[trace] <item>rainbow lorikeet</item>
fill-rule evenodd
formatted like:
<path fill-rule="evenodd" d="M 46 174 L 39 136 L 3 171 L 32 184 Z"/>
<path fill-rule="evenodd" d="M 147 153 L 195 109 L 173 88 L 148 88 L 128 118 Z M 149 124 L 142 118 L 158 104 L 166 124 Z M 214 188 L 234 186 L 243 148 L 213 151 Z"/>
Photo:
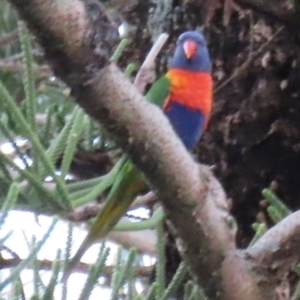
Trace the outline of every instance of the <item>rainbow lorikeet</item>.
<path fill-rule="evenodd" d="M 164 112 L 169 119 L 175 131 L 182 141 L 188 150 L 195 146 L 199 140 L 201 135 L 207 124 L 212 106 L 212 88 L 211 65 L 210 58 L 204 36 L 196 31 L 187 31 L 179 37 L 174 55 L 171 61 L 169 71 L 153 85 L 146 96 L 147 100 L 163 107 Z M 89 247 L 97 240 L 104 237 L 113 227 L 125 213 L 130 206 L 134 199 L 141 191 L 147 187 L 147 183 L 139 171 L 127 160 L 122 167 L 109 193 L 103 209 L 101 210 L 89 232 L 76 254 L 66 268 L 63 280 L 67 278 L 74 267 Z"/>

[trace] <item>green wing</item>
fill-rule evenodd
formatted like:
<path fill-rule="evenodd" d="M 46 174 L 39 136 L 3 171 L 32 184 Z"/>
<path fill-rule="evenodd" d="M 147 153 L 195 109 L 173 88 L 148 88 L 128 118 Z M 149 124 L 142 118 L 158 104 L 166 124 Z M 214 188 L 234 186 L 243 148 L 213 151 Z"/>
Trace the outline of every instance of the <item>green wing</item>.
<path fill-rule="evenodd" d="M 145 96 L 148 101 L 160 107 L 163 107 L 163 105 L 166 99 L 169 95 L 170 89 L 170 81 L 167 77 L 163 76 L 154 83 L 146 95 L 147 96 Z"/>
<path fill-rule="evenodd" d="M 109 193 L 103 209 L 98 214 L 94 223 L 90 229 L 85 239 L 72 259 L 65 269 L 64 275 L 62 280 L 65 281 L 69 276 L 72 271 L 88 248 L 96 241 L 106 236 L 126 212 L 137 195 L 143 190 L 147 188 L 147 184 L 142 175 L 133 165 L 129 159 L 124 164 L 119 173 Z M 165 99 L 169 96 L 170 82 L 166 76 L 162 77 L 153 84 L 146 96 L 147 100 L 161 107 L 163 106 Z"/>

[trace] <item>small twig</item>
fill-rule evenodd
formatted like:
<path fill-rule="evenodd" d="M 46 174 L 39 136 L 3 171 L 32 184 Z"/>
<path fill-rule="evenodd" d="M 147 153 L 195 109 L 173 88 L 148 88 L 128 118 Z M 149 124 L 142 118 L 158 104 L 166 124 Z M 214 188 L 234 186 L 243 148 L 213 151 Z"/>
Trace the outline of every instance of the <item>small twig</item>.
<path fill-rule="evenodd" d="M 2 61 L 6 63 L 8 62 L 19 61 L 17 60 L 21 61 L 22 57 L 22 53 L 18 53 L 10 56 L 5 57 Z M 42 57 L 43 55 L 42 51 L 39 49 L 32 49 L 32 53 L 35 57 L 36 56 Z"/>
<path fill-rule="evenodd" d="M 156 256 L 157 255 L 156 251 L 156 247 L 157 237 L 156 232 L 153 230 L 142 230 L 140 231 L 130 231 L 122 232 L 112 231 L 108 234 L 107 239 L 122 246 L 124 248 L 129 249 L 133 247 L 137 249 L 139 251 L 138 252 L 152 256 Z"/>
<path fill-rule="evenodd" d="M 264 52 L 266 48 L 283 29 L 285 27 L 283 26 L 279 28 L 261 47 L 251 54 L 247 60 L 237 69 L 235 69 L 232 75 L 226 80 L 218 86 L 215 88 L 214 93 L 216 94 L 218 92 L 227 85 L 235 78 L 246 70 L 254 60 Z"/>
<path fill-rule="evenodd" d="M 15 72 L 23 72 L 24 70 L 24 65 L 20 62 L 16 61 L 12 62 L 8 62 L 4 60 L 0 60 L 0 70 Z M 41 76 L 48 77 L 52 75 L 52 72 L 48 65 L 41 66 L 35 65 L 34 68 L 33 68 L 36 73 Z"/>
<path fill-rule="evenodd" d="M 16 267 L 21 261 L 21 260 L 18 254 L 9 248 L 3 245 L 1 247 L 1 251 L 4 250 L 8 252 L 13 258 L 11 259 L 10 260 L 16 264 Z M 25 297 L 24 290 L 24 286 L 21 281 L 21 277 L 19 275 L 19 280 L 21 283 L 21 300 L 26 299 Z M 3 258 L 1 254 L 1 259 L 0 266 L 6 262 L 6 259 Z"/>
<path fill-rule="evenodd" d="M 66 215 L 66 219 L 73 222 L 80 222 L 88 220 L 96 216 L 103 207 L 103 203 L 102 205 L 96 204 L 87 204 L 89 205 L 84 205 L 74 209 L 69 213 Z"/>
<path fill-rule="evenodd" d="M 104 206 L 104 204 L 89 204 L 87 205 L 81 206 L 72 210 L 71 212 L 66 215 L 66 219 L 73 222 L 80 222 L 88 220 L 96 216 L 99 212 Z M 154 192 L 150 192 L 145 195 L 141 196 L 137 196 L 130 207 L 130 209 L 134 209 L 145 205 L 155 201 L 155 197 L 153 193 Z"/>
<path fill-rule="evenodd" d="M 141 196 L 136 197 L 136 198 L 130 207 L 130 209 L 133 209 L 148 205 L 149 204 L 153 204 L 156 200 L 155 194 L 152 192 L 150 192 L 146 194 Z"/>
<path fill-rule="evenodd" d="M 0 39 L 0 48 L 5 46 L 9 44 L 18 40 L 18 30 L 16 29 L 8 33 L 1 36 Z"/>
<path fill-rule="evenodd" d="M 16 257 L 12 259 L 2 259 L 0 262 L 0 270 L 6 269 L 10 269 L 17 266 L 19 264 L 23 261 L 23 260 L 18 257 Z M 149 277 L 151 274 L 153 270 L 153 266 L 146 267 L 142 266 L 139 266 L 134 268 L 134 272 L 137 277 Z M 51 271 L 52 269 L 53 261 L 44 259 L 45 260 L 39 260 L 38 263 L 40 266 L 40 270 Z M 80 262 L 75 268 L 74 272 L 87 274 L 88 270 L 90 266 L 89 264 Z M 114 266 L 105 266 L 103 270 L 104 275 L 108 276 L 106 277 L 111 277 L 113 272 Z M 28 265 L 27 268 L 31 268 L 31 265 Z"/>
<path fill-rule="evenodd" d="M 2 245 L 1 248 L 0 252 L 1 251 L 5 250 L 6 251 L 12 256 L 14 260 L 17 259 L 21 260 L 20 259 L 20 258 L 18 254 L 6 246 Z"/>
<path fill-rule="evenodd" d="M 162 48 L 168 38 L 168 34 L 164 33 L 162 33 L 158 38 L 152 47 L 145 60 L 139 70 L 134 81 L 134 84 L 139 92 L 142 94 L 143 93 L 146 86 L 149 82 L 149 78 L 151 78 L 150 74 L 155 60 L 158 54 Z"/>

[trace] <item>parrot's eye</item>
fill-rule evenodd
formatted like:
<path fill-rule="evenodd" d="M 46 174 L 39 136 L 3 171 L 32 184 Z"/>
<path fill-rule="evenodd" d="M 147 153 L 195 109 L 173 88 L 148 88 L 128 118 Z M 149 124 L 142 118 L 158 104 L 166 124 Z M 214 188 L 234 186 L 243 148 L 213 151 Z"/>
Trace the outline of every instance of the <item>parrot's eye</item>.
<path fill-rule="evenodd" d="M 198 39 L 194 41 L 196 42 L 196 43 L 201 46 L 205 46 L 205 42 L 202 40 Z"/>

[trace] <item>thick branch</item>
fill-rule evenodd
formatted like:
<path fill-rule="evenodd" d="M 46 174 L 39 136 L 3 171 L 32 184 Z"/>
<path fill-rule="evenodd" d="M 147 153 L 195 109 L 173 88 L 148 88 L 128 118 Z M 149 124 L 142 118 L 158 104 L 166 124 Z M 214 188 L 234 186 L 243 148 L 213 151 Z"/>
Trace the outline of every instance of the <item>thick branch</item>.
<path fill-rule="evenodd" d="M 269 230 L 251 247 L 246 250 L 245 253 L 248 259 L 260 262 L 259 267 L 262 270 L 267 271 L 273 274 L 278 273 L 281 275 L 287 272 L 299 262 L 300 258 L 299 246 L 300 242 L 300 210 L 288 216 L 275 226 Z M 276 280 L 275 276 L 273 280 Z"/>

